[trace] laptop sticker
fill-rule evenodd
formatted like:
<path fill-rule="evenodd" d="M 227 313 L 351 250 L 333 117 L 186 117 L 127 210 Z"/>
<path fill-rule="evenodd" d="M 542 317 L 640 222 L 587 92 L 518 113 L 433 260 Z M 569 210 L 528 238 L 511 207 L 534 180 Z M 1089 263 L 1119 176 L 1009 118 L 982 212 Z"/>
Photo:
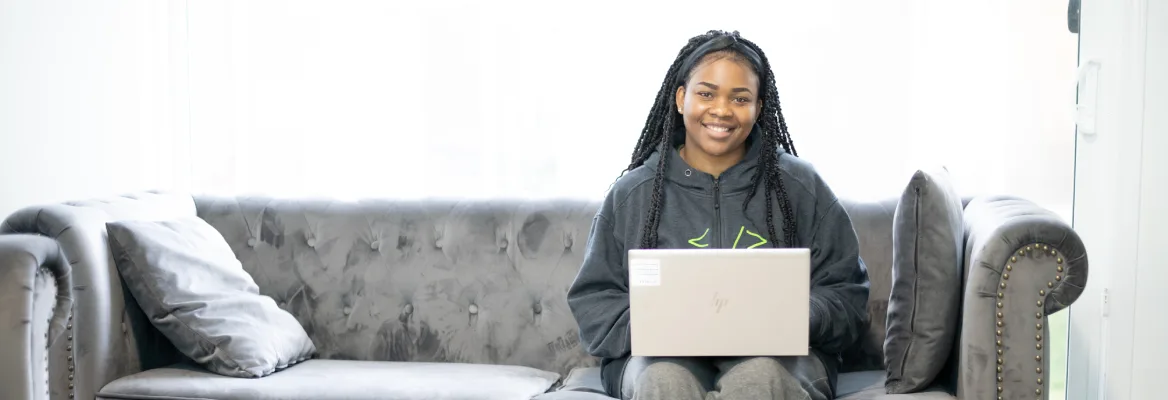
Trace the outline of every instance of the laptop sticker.
<path fill-rule="evenodd" d="M 630 286 L 660 286 L 661 282 L 661 274 L 660 261 L 653 259 L 639 259 L 630 261 Z"/>

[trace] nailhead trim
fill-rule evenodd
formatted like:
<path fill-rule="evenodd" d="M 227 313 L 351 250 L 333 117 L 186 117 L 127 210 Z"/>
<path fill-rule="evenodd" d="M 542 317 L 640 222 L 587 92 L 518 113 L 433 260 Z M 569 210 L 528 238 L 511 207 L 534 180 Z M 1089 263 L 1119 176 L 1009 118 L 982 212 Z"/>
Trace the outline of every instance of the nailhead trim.
<path fill-rule="evenodd" d="M 75 357 L 73 353 L 73 311 L 71 308 L 67 324 L 67 338 L 68 344 L 66 350 L 70 352 L 67 357 L 69 374 L 68 375 L 68 386 L 69 390 L 68 397 L 72 400 L 75 396 L 74 372 L 75 370 Z"/>
<path fill-rule="evenodd" d="M 1034 243 L 1017 250 L 1017 254 L 1010 257 L 1009 262 L 1000 276 L 998 285 L 1001 290 L 997 293 L 998 300 L 996 304 L 998 309 L 1004 308 L 1004 290 L 1007 286 L 1006 282 L 1010 277 L 1010 271 L 1014 271 L 1013 264 L 1017 262 L 1019 256 L 1025 257 L 1030 256 L 1035 257 L 1050 256 L 1055 257 L 1056 265 L 1056 272 L 1053 281 L 1048 281 L 1046 287 L 1052 290 L 1055 282 L 1061 282 L 1064 270 L 1063 259 L 1049 244 Z M 1035 362 L 1040 364 L 1035 369 L 1037 376 L 1035 381 L 1038 386 L 1035 390 L 1035 395 L 1041 396 L 1043 389 L 1042 362 L 1042 335 L 1044 311 L 1043 307 L 1047 293 L 1046 289 L 1040 289 L 1035 304 L 1038 310 L 1034 315 L 1039 322 L 1035 324 L 1036 332 L 1035 337 L 1035 349 L 1038 353 L 1035 357 Z M 995 343 L 998 356 L 997 360 L 996 375 L 998 399 L 1002 400 L 1004 377 L 1003 373 L 1004 355 L 1004 347 L 1002 339 L 997 339 Z M 1004 317 L 1003 312 L 999 311 L 996 315 L 996 334 L 999 338 L 1003 335 Z"/>

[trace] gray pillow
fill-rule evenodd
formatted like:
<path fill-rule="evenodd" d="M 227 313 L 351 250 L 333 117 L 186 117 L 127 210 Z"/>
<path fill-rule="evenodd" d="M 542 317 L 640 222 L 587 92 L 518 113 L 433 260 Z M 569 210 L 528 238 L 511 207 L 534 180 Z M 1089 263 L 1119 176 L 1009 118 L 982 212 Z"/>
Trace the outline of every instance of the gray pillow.
<path fill-rule="evenodd" d="M 947 169 L 916 172 L 905 189 L 896 208 L 893 221 L 893 255 L 892 284 L 886 320 L 886 338 L 884 344 L 886 374 L 885 389 L 888 394 L 914 393 L 925 389 L 933 382 L 947 362 L 957 335 L 962 279 L 963 235 L 963 213 L 961 200 L 953 187 Z"/>
<path fill-rule="evenodd" d="M 127 221 L 107 223 L 109 246 L 117 267 L 129 290 L 154 326 L 170 340 L 178 350 L 212 372 L 227 376 L 250 378 L 262 377 L 312 357 L 317 350 L 304 329 L 292 315 L 278 307 L 270 297 L 260 294 L 257 285 L 235 257 L 232 250 L 218 231 L 198 217 L 191 216 L 167 221 Z"/>

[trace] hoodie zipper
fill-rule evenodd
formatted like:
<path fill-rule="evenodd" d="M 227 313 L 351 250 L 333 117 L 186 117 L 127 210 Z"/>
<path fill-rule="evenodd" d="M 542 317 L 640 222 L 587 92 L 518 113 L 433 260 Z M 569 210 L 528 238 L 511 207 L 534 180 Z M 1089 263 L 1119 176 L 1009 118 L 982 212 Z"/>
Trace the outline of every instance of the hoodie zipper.
<path fill-rule="evenodd" d="M 714 199 L 714 221 L 713 240 L 714 248 L 722 248 L 722 244 L 720 208 L 720 182 L 718 177 L 713 177 Z"/>

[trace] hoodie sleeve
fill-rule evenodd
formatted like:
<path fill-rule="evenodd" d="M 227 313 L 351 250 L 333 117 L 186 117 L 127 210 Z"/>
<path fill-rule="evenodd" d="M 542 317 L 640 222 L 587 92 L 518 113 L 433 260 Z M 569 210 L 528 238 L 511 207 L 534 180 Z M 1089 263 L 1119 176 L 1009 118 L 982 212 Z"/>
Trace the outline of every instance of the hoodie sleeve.
<path fill-rule="evenodd" d="M 812 265 L 810 299 L 810 346 L 837 355 L 860 338 L 867 324 L 867 304 L 869 292 L 869 285 L 866 268 L 859 255 L 858 239 L 849 217 L 838 200 L 831 196 L 830 205 L 825 208 L 814 225 L 810 244 Z"/>
<path fill-rule="evenodd" d="M 579 326 L 581 343 L 589 354 L 603 358 L 620 358 L 630 353 L 631 347 L 629 332 L 629 301 L 627 277 L 623 245 L 615 237 L 612 225 L 602 210 L 594 219 L 587 243 L 582 265 L 568 292 L 567 302 Z"/>

